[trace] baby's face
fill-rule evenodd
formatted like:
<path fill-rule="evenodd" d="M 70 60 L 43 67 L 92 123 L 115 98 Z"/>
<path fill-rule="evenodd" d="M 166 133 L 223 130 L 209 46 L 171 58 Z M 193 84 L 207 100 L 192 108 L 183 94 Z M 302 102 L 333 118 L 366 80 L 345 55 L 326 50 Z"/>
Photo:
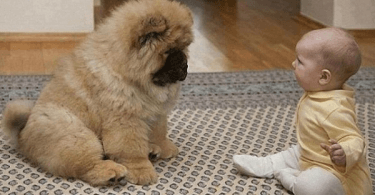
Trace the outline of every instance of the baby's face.
<path fill-rule="evenodd" d="M 319 79 L 321 78 L 321 71 L 323 70 L 322 61 L 322 56 L 320 52 L 320 47 L 323 42 L 322 41 L 321 37 L 313 36 L 307 36 L 303 37 L 297 44 L 296 49 L 296 60 L 292 64 L 296 78 L 300 86 L 306 91 L 319 91 L 320 89 Z"/>

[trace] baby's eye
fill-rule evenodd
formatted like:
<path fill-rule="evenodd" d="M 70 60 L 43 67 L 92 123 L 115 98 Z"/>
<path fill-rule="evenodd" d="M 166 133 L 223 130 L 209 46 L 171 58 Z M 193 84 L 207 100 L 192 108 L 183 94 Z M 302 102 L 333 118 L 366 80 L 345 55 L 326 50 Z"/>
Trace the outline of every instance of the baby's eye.
<path fill-rule="evenodd" d="M 302 64 L 300 60 L 297 58 L 297 65 L 298 65 Z"/>

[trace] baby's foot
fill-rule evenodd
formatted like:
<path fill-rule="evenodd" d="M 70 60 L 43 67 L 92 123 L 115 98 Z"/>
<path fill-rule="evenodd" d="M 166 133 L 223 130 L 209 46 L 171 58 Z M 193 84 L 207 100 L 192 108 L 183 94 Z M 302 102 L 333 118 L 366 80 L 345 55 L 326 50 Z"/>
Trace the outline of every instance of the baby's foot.
<path fill-rule="evenodd" d="M 300 173 L 300 171 L 295 169 L 290 168 L 286 168 L 274 172 L 274 175 L 276 179 L 280 181 L 284 188 L 285 188 L 290 191 L 293 191 L 293 188 L 296 181 L 296 179 Z"/>
<path fill-rule="evenodd" d="M 248 155 L 234 155 L 233 157 L 234 167 L 238 169 L 239 172 L 245 175 L 264 178 L 264 177 L 269 178 L 273 178 L 273 172 L 271 159 L 268 157 L 259 157 Z"/>

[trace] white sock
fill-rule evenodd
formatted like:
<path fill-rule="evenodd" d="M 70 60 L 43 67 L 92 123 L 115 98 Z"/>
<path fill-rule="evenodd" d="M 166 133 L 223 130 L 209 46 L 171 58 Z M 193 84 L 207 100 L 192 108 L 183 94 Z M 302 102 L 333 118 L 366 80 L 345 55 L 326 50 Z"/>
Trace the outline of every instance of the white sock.
<path fill-rule="evenodd" d="M 272 178 L 273 176 L 273 171 L 271 159 L 270 160 L 269 156 L 263 157 L 259 157 L 248 155 L 234 155 L 233 157 L 234 165 L 238 170 L 241 173 L 245 175 L 257 177 L 261 177 Z"/>
<path fill-rule="evenodd" d="M 285 188 L 288 190 L 293 192 L 294 185 L 298 176 L 300 173 L 300 171 L 295 169 L 289 168 L 284 168 L 286 169 L 276 170 L 274 173 L 275 178 L 280 181 L 284 188 Z"/>

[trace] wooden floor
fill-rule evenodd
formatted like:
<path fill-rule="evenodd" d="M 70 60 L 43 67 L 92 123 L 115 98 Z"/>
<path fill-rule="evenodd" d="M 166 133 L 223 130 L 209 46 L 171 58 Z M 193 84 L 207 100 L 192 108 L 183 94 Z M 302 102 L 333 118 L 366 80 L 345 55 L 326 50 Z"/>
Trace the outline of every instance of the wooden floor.
<path fill-rule="evenodd" d="M 271 0 L 264 0 L 260 1 L 250 0 L 181 0 L 189 6 L 193 12 L 195 21 L 194 27 L 195 41 L 190 48 L 189 72 L 215 72 L 274 69 L 291 69 L 291 63 L 295 58 L 294 46 L 303 34 L 322 26 L 304 20 L 298 17 L 300 0 L 285 0 L 281 1 Z M 71 51 L 82 39 L 81 37 L 55 38 L 46 36 L 32 37 L 25 35 L 9 35 L 2 33 L 0 37 L 0 74 L 50 74 L 54 67 L 55 60 Z M 354 34 L 363 54 L 363 66 L 375 66 L 375 36 L 374 31 Z M 100 17 L 97 10 L 96 18 Z"/>

